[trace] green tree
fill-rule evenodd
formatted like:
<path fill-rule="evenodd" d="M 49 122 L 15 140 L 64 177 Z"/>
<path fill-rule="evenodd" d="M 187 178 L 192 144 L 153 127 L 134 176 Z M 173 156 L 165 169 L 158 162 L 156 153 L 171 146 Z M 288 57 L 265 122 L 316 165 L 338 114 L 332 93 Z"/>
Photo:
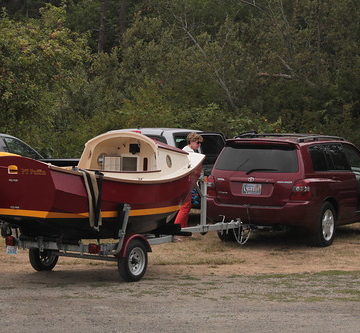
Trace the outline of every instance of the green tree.
<path fill-rule="evenodd" d="M 61 133 L 67 125 L 75 117 L 69 112 L 63 112 L 68 102 L 68 96 L 86 81 L 86 73 L 83 66 L 89 59 L 86 36 L 81 36 L 70 31 L 64 26 L 65 14 L 64 8 L 60 7 L 47 6 L 41 12 L 42 16 L 40 20 L 29 19 L 24 22 L 13 21 L 4 14 L 0 22 L 0 47 L 1 51 L 0 56 L 1 71 L 0 76 L 0 107 L 2 111 L 0 122 L 1 131 L 21 137 L 42 150 L 48 149 L 56 151 L 55 145 L 57 142 L 56 133 Z"/>

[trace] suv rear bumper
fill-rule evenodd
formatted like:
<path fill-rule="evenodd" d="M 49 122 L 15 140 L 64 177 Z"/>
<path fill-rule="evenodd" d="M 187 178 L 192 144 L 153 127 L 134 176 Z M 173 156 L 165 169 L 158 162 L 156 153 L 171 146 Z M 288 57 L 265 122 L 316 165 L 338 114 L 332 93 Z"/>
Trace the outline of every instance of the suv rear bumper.
<path fill-rule="evenodd" d="M 242 222 L 262 226 L 270 226 L 281 225 L 303 227 L 307 229 L 311 229 L 319 210 L 314 204 L 309 201 L 299 202 L 289 202 L 282 206 L 271 206 L 249 205 L 235 205 L 219 203 L 213 198 L 208 198 L 207 203 L 208 208 L 207 213 L 209 218 L 215 221 L 221 220 L 221 216 L 225 216 L 227 221 L 228 220 L 240 218 Z"/>

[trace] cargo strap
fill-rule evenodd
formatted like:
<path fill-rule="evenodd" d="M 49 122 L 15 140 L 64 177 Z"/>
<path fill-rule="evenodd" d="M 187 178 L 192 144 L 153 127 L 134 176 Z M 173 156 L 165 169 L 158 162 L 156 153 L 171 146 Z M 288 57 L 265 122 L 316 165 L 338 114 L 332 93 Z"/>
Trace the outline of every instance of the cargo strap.
<path fill-rule="evenodd" d="M 103 179 L 103 174 L 99 172 L 95 172 L 82 169 L 78 169 L 82 173 L 88 197 L 89 211 L 89 221 L 90 227 L 98 231 L 100 226 L 102 225 L 101 210 L 102 183 Z"/>

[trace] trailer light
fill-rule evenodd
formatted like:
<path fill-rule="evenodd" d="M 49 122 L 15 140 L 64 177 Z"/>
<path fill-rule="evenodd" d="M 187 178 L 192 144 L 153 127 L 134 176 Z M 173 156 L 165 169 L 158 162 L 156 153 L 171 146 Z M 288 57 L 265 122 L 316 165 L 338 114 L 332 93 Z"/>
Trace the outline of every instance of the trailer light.
<path fill-rule="evenodd" d="M 6 246 L 15 246 L 16 244 L 16 238 L 13 236 L 8 236 L 5 238 L 5 242 Z"/>
<path fill-rule="evenodd" d="M 92 254 L 97 254 L 99 253 L 101 249 L 100 245 L 91 243 L 91 244 L 88 245 L 88 252 Z"/>

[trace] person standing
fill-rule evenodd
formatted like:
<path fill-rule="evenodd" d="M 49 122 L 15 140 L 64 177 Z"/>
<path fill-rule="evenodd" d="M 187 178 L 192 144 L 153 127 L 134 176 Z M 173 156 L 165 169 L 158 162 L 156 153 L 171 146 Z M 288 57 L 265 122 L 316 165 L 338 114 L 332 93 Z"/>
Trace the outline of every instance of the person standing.
<path fill-rule="evenodd" d="M 174 222 L 174 224 L 180 224 L 181 228 L 184 228 L 188 226 L 188 221 L 189 215 L 191 208 L 191 202 L 192 196 L 191 191 L 190 191 L 179 211 Z M 199 134 L 194 132 L 188 134 L 187 138 L 187 142 L 188 144 L 182 149 L 186 152 L 190 153 L 197 153 L 200 146 L 203 141 L 203 137 Z"/>

